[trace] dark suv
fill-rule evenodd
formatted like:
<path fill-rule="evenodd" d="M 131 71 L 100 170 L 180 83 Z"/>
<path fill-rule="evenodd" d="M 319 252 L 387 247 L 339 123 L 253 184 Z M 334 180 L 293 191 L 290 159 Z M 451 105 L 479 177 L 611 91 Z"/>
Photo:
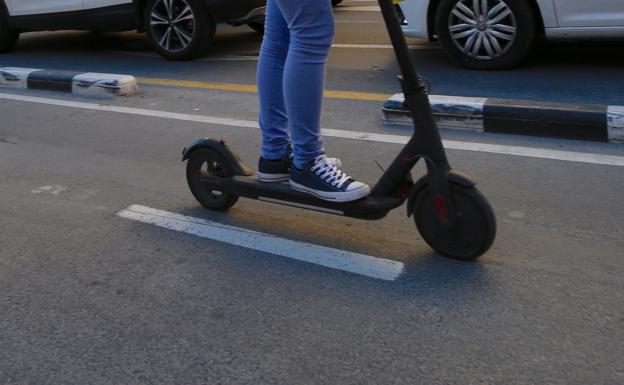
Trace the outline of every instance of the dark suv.
<path fill-rule="evenodd" d="M 0 52 L 6 52 L 13 48 L 21 32 L 71 29 L 97 31 L 121 31 L 134 30 L 145 31 L 150 42 L 161 55 L 172 60 L 187 60 L 202 55 L 213 40 L 218 22 L 234 25 L 246 24 L 261 33 L 264 28 L 264 21 L 266 0 L 31 0 L 0 0 Z"/>

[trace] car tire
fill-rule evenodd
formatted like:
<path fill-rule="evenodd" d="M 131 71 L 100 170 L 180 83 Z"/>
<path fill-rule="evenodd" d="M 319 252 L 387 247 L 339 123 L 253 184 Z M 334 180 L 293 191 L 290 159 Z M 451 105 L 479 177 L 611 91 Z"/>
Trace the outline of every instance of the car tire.
<path fill-rule="evenodd" d="M 213 41 L 216 29 L 216 24 L 201 2 L 196 0 L 148 0 L 144 12 L 144 27 L 148 40 L 157 52 L 167 59 L 178 61 L 190 60 L 196 58 L 204 53 Z"/>
<path fill-rule="evenodd" d="M 537 29 L 536 15 L 526 0 L 487 0 L 488 11 L 484 12 L 481 7 L 482 2 L 478 2 L 479 15 L 474 8 L 474 2 L 470 0 L 442 0 L 436 14 L 436 30 L 440 43 L 449 57 L 457 64 L 466 68 L 482 70 L 495 70 L 506 69 L 514 66 L 528 54 L 535 40 Z"/>
<path fill-rule="evenodd" d="M 14 29 L 10 28 L 8 20 L 8 15 L 2 4 L 0 4 L 0 53 L 10 52 L 15 46 L 19 38 L 19 31 Z"/>

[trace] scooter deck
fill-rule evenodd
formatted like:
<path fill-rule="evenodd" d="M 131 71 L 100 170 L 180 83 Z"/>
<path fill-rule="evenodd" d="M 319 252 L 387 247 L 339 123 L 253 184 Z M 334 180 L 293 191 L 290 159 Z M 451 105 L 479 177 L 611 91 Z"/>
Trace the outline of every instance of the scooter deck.
<path fill-rule="evenodd" d="M 206 188 L 236 195 L 242 197 L 316 211 L 338 215 L 363 219 L 381 219 L 391 210 L 402 205 L 405 199 L 396 197 L 375 197 L 369 196 L 353 202 L 340 203 L 323 200 L 312 195 L 294 190 L 289 186 L 288 182 L 278 182 L 270 183 L 258 181 L 255 176 L 237 176 L 227 179 L 211 179 L 203 182 L 207 184 Z"/>

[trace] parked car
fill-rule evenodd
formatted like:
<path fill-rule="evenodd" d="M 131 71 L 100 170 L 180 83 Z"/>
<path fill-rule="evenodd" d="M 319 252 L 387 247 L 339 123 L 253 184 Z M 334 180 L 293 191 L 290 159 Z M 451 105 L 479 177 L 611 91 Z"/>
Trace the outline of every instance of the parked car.
<path fill-rule="evenodd" d="M 172 60 L 187 60 L 201 55 L 210 44 L 214 37 L 217 24 L 223 22 L 235 25 L 247 24 L 255 30 L 263 30 L 266 0 L 0 0 L 0 52 L 10 51 L 17 42 L 20 33 L 33 31 L 60 30 L 118 31 L 137 30 L 146 32 L 147 38 L 153 47 L 163 56 Z"/>
<path fill-rule="evenodd" d="M 400 5 L 405 18 L 404 31 L 407 36 L 438 40 L 448 55 L 458 64 L 472 69 L 502 69 L 512 67 L 525 57 L 530 50 L 537 36 L 543 36 L 547 39 L 624 38 L 624 0 L 423 0 L 407 0 Z"/>

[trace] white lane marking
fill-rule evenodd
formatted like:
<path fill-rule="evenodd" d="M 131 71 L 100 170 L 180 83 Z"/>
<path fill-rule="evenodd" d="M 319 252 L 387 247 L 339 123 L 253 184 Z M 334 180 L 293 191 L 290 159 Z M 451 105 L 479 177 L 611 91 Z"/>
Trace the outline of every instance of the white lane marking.
<path fill-rule="evenodd" d="M 340 48 L 361 49 L 393 49 L 393 45 L 371 44 L 349 44 L 337 43 L 332 45 L 332 48 Z M 411 50 L 438 50 L 441 48 L 435 45 L 411 45 L 407 47 Z"/>
<path fill-rule="evenodd" d="M 337 249 L 301 242 L 286 239 L 273 235 L 222 224 L 199 218 L 191 217 L 138 205 L 133 205 L 121 211 L 117 215 L 124 218 L 154 225 L 173 230 L 246 248 L 268 253 L 369 277 L 389 281 L 394 281 L 400 276 L 404 268 L 403 263 Z"/>
<path fill-rule="evenodd" d="M 48 98 L 36 97 L 21 95 L 0 93 L 0 99 L 11 100 L 82 109 L 111 112 L 168 119 L 244 128 L 258 128 L 258 122 L 250 121 L 199 115 L 169 112 L 163 111 L 79 102 Z M 444 140 L 444 146 L 448 149 L 479 152 L 515 156 L 603 165 L 624 167 L 624 156 L 598 154 L 525 147 L 460 141 Z M 323 135 L 330 137 L 396 144 L 406 144 L 410 137 L 404 136 L 332 129 L 323 129 Z"/>
<path fill-rule="evenodd" d="M 64 187 L 66 186 L 55 185 L 53 186 L 42 186 L 32 190 L 33 195 L 34 194 L 47 194 L 55 196 L 57 196 L 68 188 Z"/>

